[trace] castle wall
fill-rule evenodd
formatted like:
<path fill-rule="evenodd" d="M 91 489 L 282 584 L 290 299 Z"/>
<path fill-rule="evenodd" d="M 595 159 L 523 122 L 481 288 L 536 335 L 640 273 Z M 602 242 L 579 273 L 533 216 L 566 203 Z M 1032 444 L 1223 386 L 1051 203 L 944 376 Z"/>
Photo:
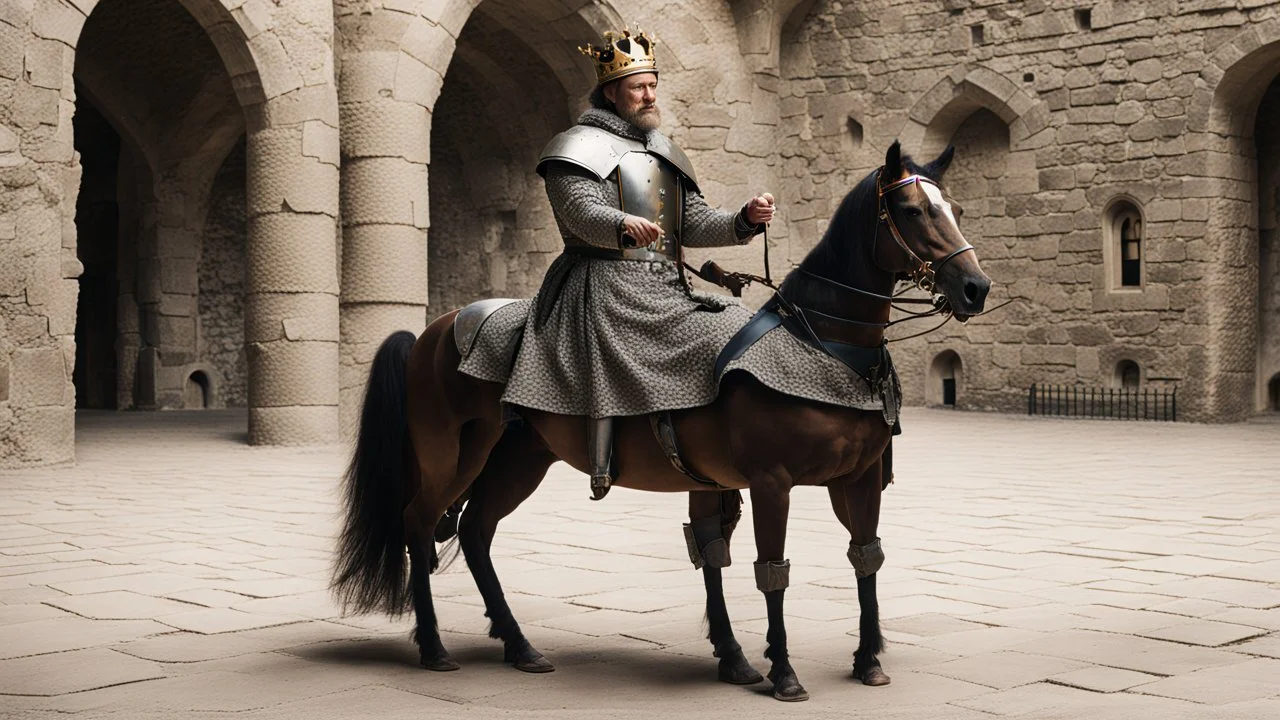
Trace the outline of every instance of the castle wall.
<path fill-rule="evenodd" d="M 249 405 L 252 443 L 327 442 L 350 430 L 373 352 L 390 331 L 422 328 L 429 316 L 486 295 L 532 295 L 560 245 L 534 164 L 541 146 L 581 111 L 594 77 L 575 47 L 612 28 L 636 24 L 657 35 L 665 131 L 690 154 L 709 202 L 732 210 L 757 191 L 773 190 L 782 210 L 768 237 L 778 276 L 805 257 L 846 191 L 879 164 L 894 138 L 923 161 L 951 143 L 959 148 L 948 189 L 966 211 L 961 223 L 996 285 L 988 303 L 1010 306 L 897 347 L 906 398 L 918 404 L 942 397 L 938 384 L 950 373 L 962 408 L 1021 412 L 1030 383 L 1112 384 L 1120 362 L 1137 362 L 1144 384 L 1178 385 L 1182 418 L 1229 422 L 1266 407 L 1271 377 L 1280 371 L 1280 253 L 1276 252 L 1277 99 L 1266 93 L 1280 69 L 1280 15 L 1273 4 L 1102 0 L 1086 8 L 1059 0 L 996 3 L 908 0 L 696 0 L 680 4 L 599 0 L 290 0 L 48 0 L 0 7 L 0 465 L 58 463 L 73 458 L 77 301 L 83 257 L 103 258 L 79 244 L 75 216 L 82 171 L 71 129 L 77 103 L 90 103 L 122 140 L 116 179 L 116 406 L 189 408 L 194 377 L 209 375 L 211 404 Z M 1143 224 L 1141 283 L 1122 286 L 1112 214 L 1130 202 Z M 693 264 L 712 256 L 726 266 L 761 271 L 760 240 L 747 247 L 689 253 Z"/>
<path fill-rule="evenodd" d="M 948 142 L 958 144 L 959 160 L 947 184 L 956 197 L 985 195 L 991 179 L 968 168 L 967 151 L 1004 170 L 999 191 L 967 213 L 961 224 L 996 283 L 988 304 L 1014 300 L 1006 309 L 899 347 L 906 397 L 922 403 L 928 363 L 942 350 L 954 350 L 964 361 L 969 394 L 958 401 L 962 407 L 1019 412 L 1031 382 L 1109 385 L 1118 362 L 1136 361 L 1147 383 L 1178 385 L 1182 416 L 1202 420 L 1234 420 L 1253 410 L 1255 389 L 1237 380 L 1247 369 L 1229 348 L 1254 348 L 1251 301 L 1233 316 L 1224 308 L 1229 287 L 1257 287 L 1247 268 L 1232 269 L 1250 246 L 1249 199 L 1215 204 L 1222 193 L 1213 179 L 1218 176 L 1250 182 L 1243 162 L 1222 171 L 1202 119 L 1210 110 L 1214 82 L 1231 74 L 1234 61 L 1265 44 L 1260 37 L 1276 9 L 1240 10 L 1211 3 L 1095 3 L 1088 12 L 1068 2 L 983 4 L 900 2 L 841 3 L 818 0 L 795 32 L 795 44 L 783 56 L 782 147 L 796 258 L 812 247 L 841 197 L 863 173 L 872 170 L 895 137 L 926 159 Z M 1115 288 L 1110 280 L 1104 224 L 1107 208 L 1121 197 L 1136 203 L 1145 218 L 1144 279 L 1140 288 Z M 1279 64 L 1241 82 L 1241 94 L 1257 97 L 1280 69 Z M 864 129 L 863 148 L 854 149 L 846 138 L 850 116 Z M 1211 231 L 1211 216 L 1218 216 L 1229 235 L 1218 241 Z M 990 148 L 1010 136 L 1007 161 Z M 1221 55 L 1221 47 L 1242 44 L 1234 58 Z M 968 119 L 988 110 L 980 129 Z"/>

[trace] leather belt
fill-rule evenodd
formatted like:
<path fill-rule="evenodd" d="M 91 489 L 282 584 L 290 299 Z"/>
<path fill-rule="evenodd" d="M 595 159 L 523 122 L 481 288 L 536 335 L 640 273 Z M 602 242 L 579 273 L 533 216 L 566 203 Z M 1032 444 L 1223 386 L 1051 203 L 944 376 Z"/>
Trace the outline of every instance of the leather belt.
<path fill-rule="evenodd" d="M 656 262 L 674 262 L 678 260 L 676 243 L 667 243 L 665 247 L 666 252 L 646 247 L 623 249 L 611 249 L 595 247 L 571 246 L 566 246 L 563 252 L 596 259 L 645 261 Z"/>

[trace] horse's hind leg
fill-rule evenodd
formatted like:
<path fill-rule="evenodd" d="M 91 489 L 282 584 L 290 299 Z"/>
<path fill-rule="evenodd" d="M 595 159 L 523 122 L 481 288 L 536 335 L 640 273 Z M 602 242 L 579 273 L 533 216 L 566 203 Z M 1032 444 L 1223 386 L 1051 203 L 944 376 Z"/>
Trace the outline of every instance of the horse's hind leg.
<path fill-rule="evenodd" d="M 436 428 L 413 435 L 418 470 L 414 476 L 416 492 L 404 511 L 407 545 L 410 558 L 410 579 L 417 624 L 414 634 L 423 667 L 437 671 L 455 670 L 459 667 L 444 648 L 440 638 L 430 586 L 430 574 L 436 569 L 435 530 L 446 510 L 461 497 L 479 474 L 490 451 L 501 436 L 503 426 L 491 417 L 464 422 L 459 430 Z"/>
<path fill-rule="evenodd" d="M 444 647 L 439 635 L 429 579 L 435 559 L 433 538 L 425 539 L 415 535 L 408 538 L 408 548 L 410 559 L 410 579 L 414 609 L 417 622 L 413 635 L 420 652 L 420 662 L 425 668 L 435 671 L 452 671 L 461 667 L 452 658 Z"/>
<path fill-rule="evenodd" d="M 542 673 L 554 670 L 553 665 L 527 641 L 510 609 L 493 565 L 490 551 L 499 521 L 510 514 L 538 487 L 555 458 L 526 424 L 519 422 L 510 425 L 490 455 L 486 465 L 472 486 L 471 497 L 463 513 L 459 528 L 460 543 L 471 572 L 486 605 L 486 615 L 491 621 L 490 636 L 504 641 L 504 660 L 525 672 Z"/>
<path fill-rule="evenodd" d="M 876 589 L 876 573 L 883 563 L 884 557 L 877 534 L 882 490 L 887 481 L 881 460 L 877 460 L 860 478 L 845 478 L 845 482 L 831 482 L 828 487 L 834 512 L 851 534 L 848 557 L 855 570 L 860 612 L 859 645 L 854 654 L 853 676 L 869 686 L 889 685 L 890 679 L 883 671 L 877 656 L 884 648 L 879 619 Z"/>
<path fill-rule="evenodd" d="M 730 565 L 729 542 L 733 531 L 741 515 L 742 496 L 738 490 L 719 492 L 691 492 L 689 502 L 690 523 L 685 525 L 685 534 L 691 559 L 702 570 L 706 593 L 706 615 L 709 631 L 708 637 L 714 648 L 714 656 L 719 658 L 718 679 L 733 684 L 753 684 L 763 681 L 763 677 L 747 660 L 731 626 L 723 591 L 722 568 Z"/>

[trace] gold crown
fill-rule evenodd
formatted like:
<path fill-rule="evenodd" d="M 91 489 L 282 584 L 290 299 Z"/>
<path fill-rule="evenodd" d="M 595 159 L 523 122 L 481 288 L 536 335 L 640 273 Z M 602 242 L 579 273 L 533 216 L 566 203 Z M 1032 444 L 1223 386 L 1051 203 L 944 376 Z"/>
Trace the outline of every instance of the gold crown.
<path fill-rule="evenodd" d="M 656 41 L 638 29 L 634 36 L 629 30 L 623 30 L 620 34 L 611 31 L 603 33 L 605 46 L 597 48 L 590 44 L 578 48 L 581 53 L 592 58 L 595 64 L 598 86 L 628 75 L 644 72 L 657 72 L 653 50 Z"/>

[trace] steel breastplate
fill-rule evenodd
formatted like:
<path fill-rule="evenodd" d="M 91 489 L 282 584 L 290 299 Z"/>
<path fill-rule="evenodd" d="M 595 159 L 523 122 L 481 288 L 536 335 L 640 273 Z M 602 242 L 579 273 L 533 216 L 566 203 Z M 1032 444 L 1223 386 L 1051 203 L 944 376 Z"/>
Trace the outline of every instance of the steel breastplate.
<path fill-rule="evenodd" d="M 623 212 L 643 218 L 660 226 L 666 234 L 653 245 L 652 249 L 663 254 L 674 256 L 678 248 L 683 200 L 679 174 L 656 154 L 640 151 L 633 151 L 625 154 L 621 159 L 616 170 L 619 192 L 620 208 Z"/>

